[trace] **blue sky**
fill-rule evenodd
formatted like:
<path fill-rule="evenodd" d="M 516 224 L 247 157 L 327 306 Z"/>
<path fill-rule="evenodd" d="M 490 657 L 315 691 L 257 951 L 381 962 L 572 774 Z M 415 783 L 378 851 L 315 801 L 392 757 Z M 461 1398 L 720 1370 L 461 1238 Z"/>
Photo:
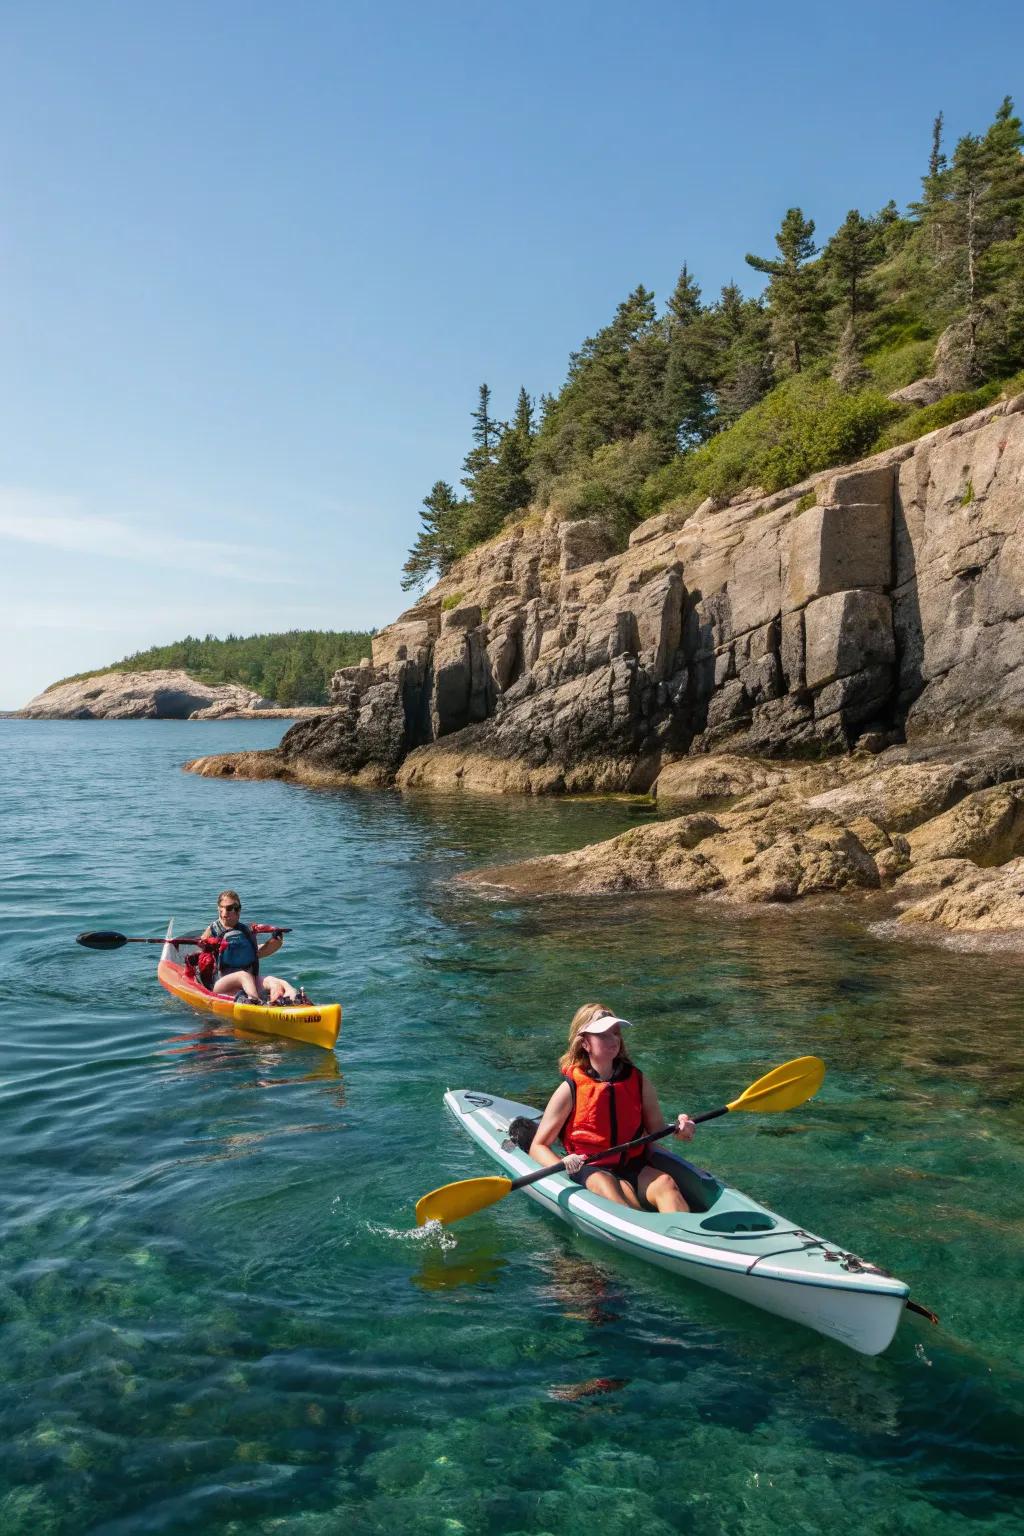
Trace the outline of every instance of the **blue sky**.
<path fill-rule="evenodd" d="M 381 626 L 407 604 L 398 580 L 422 496 L 437 477 L 457 480 L 479 382 L 490 382 L 498 415 L 510 413 L 521 383 L 534 395 L 560 387 L 569 354 L 641 280 L 664 299 L 685 260 L 710 297 L 730 278 L 755 291 L 744 251 L 767 253 L 785 208 L 799 203 L 826 238 L 852 205 L 867 211 L 916 196 L 936 111 L 944 110 L 949 137 L 986 127 L 1004 93 L 1024 99 L 1024 8 L 993 0 L 973 23 L 951 2 L 851 6 L 651 3 L 346 3 L 342 0 L 162 0 L 7 0 L 0 13 L 0 538 L 6 576 L 0 614 L 0 707 L 15 707 L 55 678 L 188 633 Z"/>

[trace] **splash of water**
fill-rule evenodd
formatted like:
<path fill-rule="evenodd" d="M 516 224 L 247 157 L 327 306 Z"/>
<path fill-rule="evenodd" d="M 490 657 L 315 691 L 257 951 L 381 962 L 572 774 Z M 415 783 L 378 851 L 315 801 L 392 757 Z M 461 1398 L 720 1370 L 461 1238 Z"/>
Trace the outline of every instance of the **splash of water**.
<path fill-rule="evenodd" d="M 366 1229 L 373 1234 L 393 1240 L 425 1244 L 438 1247 L 445 1252 L 452 1251 L 458 1246 L 457 1239 L 437 1220 L 430 1220 L 423 1225 L 410 1229 L 396 1229 L 380 1223 L 367 1222 Z"/>

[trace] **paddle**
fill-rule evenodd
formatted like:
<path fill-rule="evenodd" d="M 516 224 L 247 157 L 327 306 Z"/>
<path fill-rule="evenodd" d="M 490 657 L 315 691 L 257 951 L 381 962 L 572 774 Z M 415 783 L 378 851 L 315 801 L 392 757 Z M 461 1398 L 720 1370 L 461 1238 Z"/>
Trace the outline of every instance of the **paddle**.
<path fill-rule="evenodd" d="M 779 1066 L 756 1081 L 735 1100 L 714 1110 L 704 1112 L 693 1117 L 695 1123 L 704 1123 L 734 1111 L 774 1113 L 797 1107 L 815 1095 L 820 1087 L 826 1070 L 824 1061 L 814 1056 L 803 1056 Z M 564 1160 L 512 1180 L 499 1176 L 487 1176 L 444 1185 L 420 1198 L 416 1206 L 417 1224 L 422 1226 L 433 1219 L 447 1224 L 491 1206 L 515 1191 L 565 1169 Z M 587 1163 L 659 1140 L 674 1133 L 676 1126 L 672 1124 L 587 1158 Z"/>
<path fill-rule="evenodd" d="M 114 931 L 94 931 L 80 934 L 75 940 L 79 944 L 96 950 L 109 950 L 119 948 L 126 944 L 136 943 L 143 944 L 162 944 L 169 942 L 175 945 L 198 945 L 216 942 L 198 937 L 176 937 L 169 939 L 127 937 Z M 254 933 L 264 933 L 282 934 L 293 931 L 289 928 L 263 924 L 250 926 Z"/>

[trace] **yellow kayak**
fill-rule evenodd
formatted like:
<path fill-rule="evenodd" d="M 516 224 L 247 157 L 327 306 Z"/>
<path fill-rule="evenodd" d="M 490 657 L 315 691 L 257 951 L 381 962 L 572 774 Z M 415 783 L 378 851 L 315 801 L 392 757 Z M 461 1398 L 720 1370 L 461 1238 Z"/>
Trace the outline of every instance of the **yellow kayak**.
<path fill-rule="evenodd" d="M 341 1022 L 341 1007 L 339 1003 L 274 1006 L 235 1002 L 231 997 L 215 995 L 193 974 L 188 971 L 173 940 L 173 920 L 169 923 L 157 970 L 158 981 L 168 992 L 199 1011 L 214 1015 L 247 1030 L 288 1038 L 332 1050 L 336 1044 Z"/>

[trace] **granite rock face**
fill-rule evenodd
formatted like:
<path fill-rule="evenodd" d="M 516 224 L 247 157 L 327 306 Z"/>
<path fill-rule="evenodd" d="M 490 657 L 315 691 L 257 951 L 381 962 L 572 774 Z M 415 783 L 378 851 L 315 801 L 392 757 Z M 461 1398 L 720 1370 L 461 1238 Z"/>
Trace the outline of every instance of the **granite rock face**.
<path fill-rule="evenodd" d="M 295 725 L 280 745 L 282 761 L 365 781 L 529 792 L 648 789 L 665 763 L 722 751 L 767 759 L 845 754 L 860 742 L 875 751 L 904 739 L 923 744 L 1000 724 L 1024 729 L 1024 542 L 1016 531 L 1024 509 L 1024 397 L 1017 397 L 912 443 L 773 495 L 745 493 L 728 504 L 707 500 L 691 517 L 672 508 L 636 528 L 626 551 L 614 553 L 602 525 L 535 513 L 462 561 L 422 599 L 374 638 L 372 662 L 336 673 L 330 713 Z"/>
<path fill-rule="evenodd" d="M 107 673 L 52 688 L 31 701 L 20 713 L 22 717 L 34 719 L 214 719 L 273 708 L 273 702 L 237 684 L 209 685 L 197 681 L 181 670 L 155 670 L 141 673 Z"/>

